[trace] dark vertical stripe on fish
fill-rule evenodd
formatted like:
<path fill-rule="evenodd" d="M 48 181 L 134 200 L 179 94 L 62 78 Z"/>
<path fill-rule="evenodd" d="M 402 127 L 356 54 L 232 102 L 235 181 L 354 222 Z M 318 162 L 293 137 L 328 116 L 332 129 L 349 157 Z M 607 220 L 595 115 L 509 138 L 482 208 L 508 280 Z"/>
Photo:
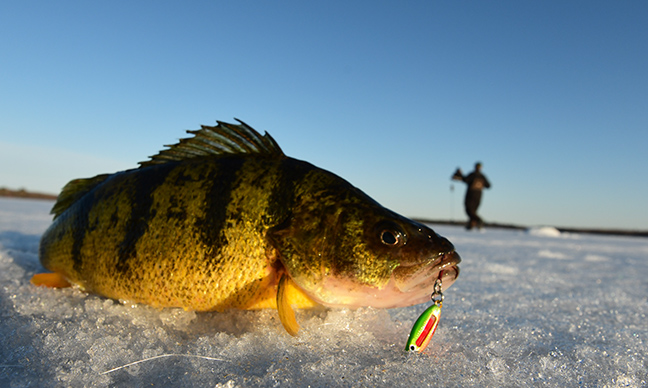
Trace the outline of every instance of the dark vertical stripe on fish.
<path fill-rule="evenodd" d="M 80 200 L 78 206 L 83 210 L 75 210 L 75 216 L 74 228 L 72 228 L 72 239 L 73 241 L 71 249 L 72 269 L 78 273 L 82 273 L 83 263 L 81 256 L 81 249 L 87 232 L 89 227 L 89 218 L 90 210 L 94 203 L 94 190 L 93 190 Z M 71 215 L 71 210 L 67 212 Z"/>
<path fill-rule="evenodd" d="M 215 167 L 209 170 L 206 180 L 211 183 L 211 188 L 205 199 L 205 218 L 197 221 L 196 229 L 200 231 L 200 235 L 204 246 L 215 248 L 210 250 L 212 256 L 207 260 L 212 260 L 218 256 L 220 250 L 227 242 L 223 232 L 227 226 L 228 216 L 227 211 L 227 207 L 230 201 L 232 192 L 237 179 L 238 172 L 243 166 L 245 159 L 241 157 L 233 157 L 235 158 L 222 159 L 219 164 L 223 168 L 219 169 Z"/>
<path fill-rule="evenodd" d="M 177 165 L 177 163 L 168 163 L 163 165 L 147 167 L 143 170 L 136 172 L 137 178 L 134 185 L 131 202 L 131 213 L 125 229 L 124 238 L 118 248 L 118 261 L 116 265 L 116 271 L 123 273 L 127 273 L 130 269 L 130 260 L 136 256 L 136 245 L 139 239 L 146 233 L 150 221 L 155 215 L 156 210 L 152 208 L 153 199 L 152 194 L 165 180 L 168 175 L 169 171 Z"/>
<path fill-rule="evenodd" d="M 310 164 L 290 158 L 286 158 L 280 161 L 278 180 L 273 188 L 268 203 L 269 208 L 267 209 L 268 221 L 274 224 L 268 226 L 274 226 L 283 221 L 292 211 L 295 199 L 295 188 L 303 179 L 306 174 L 312 169 Z"/>

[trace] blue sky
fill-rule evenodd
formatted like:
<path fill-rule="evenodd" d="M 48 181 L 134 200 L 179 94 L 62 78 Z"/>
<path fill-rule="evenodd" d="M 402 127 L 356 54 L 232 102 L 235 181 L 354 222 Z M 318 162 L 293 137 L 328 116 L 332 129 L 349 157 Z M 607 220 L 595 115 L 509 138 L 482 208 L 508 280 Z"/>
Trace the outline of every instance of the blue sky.
<path fill-rule="evenodd" d="M 405 215 L 438 219 L 465 219 L 462 206 L 465 187 L 448 179 L 456 167 L 470 171 L 475 161 L 480 160 L 494 187 L 485 193 L 480 213 L 486 220 L 519 224 L 648 229 L 648 172 L 648 2 L 639 1 L 615 2 L 584 1 L 500 2 L 382 1 L 273 2 L 167 1 L 61 2 L 17 1 L 0 3 L 0 186 L 56 193 L 71 179 L 131 168 L 200 125 L 240 118 L 258 130 L 270 132 L 287 154 L 339 174 L 389 208 Z"/>

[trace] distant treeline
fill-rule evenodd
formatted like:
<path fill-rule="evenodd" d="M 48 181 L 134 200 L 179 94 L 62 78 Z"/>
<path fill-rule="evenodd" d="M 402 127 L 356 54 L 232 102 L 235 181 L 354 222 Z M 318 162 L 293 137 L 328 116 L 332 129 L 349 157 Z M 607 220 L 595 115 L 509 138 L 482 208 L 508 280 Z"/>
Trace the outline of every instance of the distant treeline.
<path fill-rule="evenodd" d="M 648 237 L 648 230 L 620 230 L 622 229 L 582 228 L 554 227 L 561 232 L 574 233 L 580 233 L 623 236 Z M 413 218 L 419 222 L 432 224 L 453 225 L 461 226 L 465 225 L 465 221 L 432 220 Z M 530 228 L 528 227 L 510 224 L 491 223 L 485 222 L 484 227 L 521 230 L 526 230 Z"/>
<path fill-rule="evenodd" d="M 42 193 L 30 192 L 24 189 L 13 190 L 3 187 L 0 190 L 0 197 L 26 198 L 37 199 L 44 199 L 53 200 L 57 198 L 57 195 Z"/>

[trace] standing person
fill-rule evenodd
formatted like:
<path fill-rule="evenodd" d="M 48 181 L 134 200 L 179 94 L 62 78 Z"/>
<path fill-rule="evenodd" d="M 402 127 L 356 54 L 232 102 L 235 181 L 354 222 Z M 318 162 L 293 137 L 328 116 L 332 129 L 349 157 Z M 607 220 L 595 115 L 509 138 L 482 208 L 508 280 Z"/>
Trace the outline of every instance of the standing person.
<path fill-rule="evenodd" d="M 482 191 L 485 188 L 490 188 L 490 183 L 486 177 L 481 171 L 482 164 L 478 161 L 475 165 L 475 170 L 465 177 L 459 167 L 451 178 L 454 180 L 464 181 L 468 186 L 465 198 L 465 209 L 469 219 L 466 228 L 469 230 L 474 227 L 481 228 L 483 225 L 483 220 L 476 214 L 481 201 Z"/>

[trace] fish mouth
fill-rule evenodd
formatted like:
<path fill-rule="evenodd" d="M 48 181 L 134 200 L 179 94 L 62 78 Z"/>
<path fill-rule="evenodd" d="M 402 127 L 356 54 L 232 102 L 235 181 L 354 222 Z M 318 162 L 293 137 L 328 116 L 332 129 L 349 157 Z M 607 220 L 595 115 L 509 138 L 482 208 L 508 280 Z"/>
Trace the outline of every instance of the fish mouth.
<path fill-rule="evenodd" d="M 459 275 L 459 269 L 458 265 L 461 261 L 460 256 L 454 251 L 441 253 L 436 257 L 425 262 L 408 266 L 400 266 L 393 271 L 392 278 L 400 292 L 407 294 L 414 294 L 413 297 L 417 294 L 424 294 L 421 296 L 429 298 L 434 287 L 434 284 L 438 278 L 442 280 L 442 288 L 446 289 L 456 280 Z"/>
<path fill-rule="evenodd" d="M 421 263 L 410 265 L 401 265 L 394 270 L 388 282 L 381 287 L 366 285 L 358 285 L 354 280 L 332 277 L 328 277 L 314 288 L 306 292 L 315 301 L 325 306 L 332 307 L 362 307 L 369 306 L 379 308 L 391 308 L 404 307 L 422 303 L 429 301 L 434 290 L 434 286 L 437 279 L 442 279 L 442 291 L 444 291 L 455 281 L 459 274 L 458 264 L 462 260 L 454 250 L 442 253 Z"/>

